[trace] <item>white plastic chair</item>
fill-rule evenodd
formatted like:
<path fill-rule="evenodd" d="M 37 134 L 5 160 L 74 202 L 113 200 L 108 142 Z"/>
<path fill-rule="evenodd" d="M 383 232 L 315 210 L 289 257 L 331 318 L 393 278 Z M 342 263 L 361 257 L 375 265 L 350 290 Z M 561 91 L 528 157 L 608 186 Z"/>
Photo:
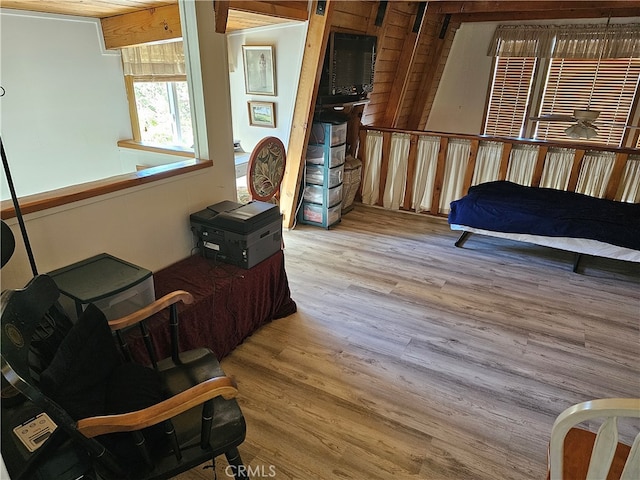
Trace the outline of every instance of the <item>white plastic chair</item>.
<path fill-rule="evenodd" d="M 558 416 L 552 428 L 549 450 L 549 479 L 554 480 L 566 480 L 578 478 L 577 473 L 572 471 L 574 468 L 586 472 L 586 480 L 604 480 L 612 477 L 623 480 L 640 480 L 640 433 L 636 434 L 632 447 L 618 442 L 618 419 L 625 417 L 640 418 L 640 399 L 628 398 L 595 399 L 575 405 L 567 409 Z M 580 423 L 601 417 L 603 421 L 596 435 L 576 426 Z M 565 437 L 571 444 L 565 451 Z"/>

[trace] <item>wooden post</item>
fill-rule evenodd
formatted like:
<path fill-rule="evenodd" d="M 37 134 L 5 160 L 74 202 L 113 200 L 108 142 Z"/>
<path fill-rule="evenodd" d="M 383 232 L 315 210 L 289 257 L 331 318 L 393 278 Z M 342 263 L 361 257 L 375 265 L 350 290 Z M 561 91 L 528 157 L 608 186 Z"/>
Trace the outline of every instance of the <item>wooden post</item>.
<path fill-rule="evenodd" d="M 548 146 L 541 146 L 539 149 L 538 155 L 532 179 L 531 186 L 535 187 L 539 187 L 544 167 L 545 161 L 548 151 Z"/>
<path fill-rule="evenodd" d="M 326 48 L 331 22 L 334 0 L 327 0 L 323 14 L 317 13 L 317 2 L 313 2 L 311 9 L 299 82 L 289 142 L 287 150 L 287 159 L 283 181 L 281 187 L 280 208 L 283 214 L 283 227 L 290 228 L 294 225 L 296 205 L 300 187 L 309 133 L 309 121 L 312 117 Z"/>
<path fill-rule="evenodd" d="M 477 156 L 479 148 L 479 140 L 471 140 L 470 145 L 469 161 L 467 167 L 463 184 L 463 194 L 467 193 L 471 185 L 475 168 Z"/>
<path fill-rule="evenodd" d="M 508 169 L 510 156 L 513 145 L 512 143 L 504 143 L 503 146 L 501 161 L 499 169 L 499 180 L 506 180 Z"/>
<path fill-rule="evenodd" d="M 416 159 L 417 157 L 418 135 L 411 135 L 410 140 L 410 148 L 408 156 L 407 175 L 404 200 L 403 205 L 403 209 L 408 210 L 411 208 L 411 203 L 413 192 L 413 186 L 414 182 Z"/>
<path fill-rule="evenodd" d="M 392 132 L 383 132 L 383 143 L 381 165 L 380 169 L 379 188 L 379 195 L 376 204 L 381 206 L 383 203 L 384 191 L 386 186 L 386 182 L 389 165 L 389 161 L 391 148 Z"/>
<path fill-rule="evenodd" d="M 368 129 L 361 128 L 359 131 L 359 138 L 357 154 L 362 163 L 361 178 L 366 166 L 366 157 L 367 153 L 366 148 L 366 141 L 368 133 Z M 362 200 L 362 183 L 361 181 L 356 194 L 356 199 L 360 201 Z"/>
<path fill-rule="evenodd" d="M 440 142 L 440 146 L 434 182 L 434 187 L 432 199 L 432 203 L 430 213 L 434 215 L 439 215 L 439 204 L 442 191 L 448 146 L 449 139 L 446 137 L 441 137 Z"/>
<path fill-rule="evenodd" d="M 614 166 L 609 179 L 605 195 L 605 199 L 614 200 L 619 188 L 620 183 L 625 169 L 629 154 L 625 153 L 617 153 L 615 161 Z"/>
<path fill-rule="evenodd" d="M 568 192 L 569 191 L 575 192 L 584 156 L 586 151 L 583 149 L 576 149 L 573 163 L 569 181 L 567 188 Z"/>

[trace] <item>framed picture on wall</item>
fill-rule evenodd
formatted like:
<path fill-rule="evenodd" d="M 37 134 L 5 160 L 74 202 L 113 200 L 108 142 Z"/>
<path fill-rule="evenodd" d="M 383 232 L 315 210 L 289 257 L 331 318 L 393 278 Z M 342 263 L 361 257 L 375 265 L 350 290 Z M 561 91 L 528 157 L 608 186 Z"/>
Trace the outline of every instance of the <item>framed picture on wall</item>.
<path fill-rule="evenodd" d="M 276 96 L 276 90 L 273 46 L 252 46 L 242 45 L 245 80 L 245 90 L 247 94 L 266 95 Z"/>
<path fill-rule="evenodd" d="M 250 101 L 248 102 L 249 116 L 249 122 L 251 126 L 259 126 L 275 128 L 276 125 L 275 120 L 275 104 L 272 102 Z"/>

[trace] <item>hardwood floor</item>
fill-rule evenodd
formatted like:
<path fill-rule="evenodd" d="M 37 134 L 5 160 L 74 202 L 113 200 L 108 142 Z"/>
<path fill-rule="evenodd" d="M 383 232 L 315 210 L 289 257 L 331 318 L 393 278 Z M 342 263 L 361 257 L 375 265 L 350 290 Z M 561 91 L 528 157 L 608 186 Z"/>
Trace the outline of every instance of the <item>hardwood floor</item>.
<path fill-rule="evenodd" d="M 286 266 L 297 313 L 264 326 L 222 361 L 224 370 L 239 381 L 239 400 L 248 424 L 247 438 L 240 451 L 254 478 L 299 479 L 543 479 L 546 473 L 546 451 L 551 425 L 561 411 L 573 404 L 598 397 L 640 397 L 640 265 L 603 259 L 584 258 L 581 275 L 571 272 L 573 256 L 568 252 L 476 235 L 471 237 L 462 249 L 453 247 L 458 234 L 450 231 L 445 220 L 358 206 L 330 231 L 303 225 L 284 233 Z M 178 478 L 185 480 L 212 478 L 211 471 L 197 468 Z M 227 478 L 223 459 L 217 463 L 218 478 Z"/>

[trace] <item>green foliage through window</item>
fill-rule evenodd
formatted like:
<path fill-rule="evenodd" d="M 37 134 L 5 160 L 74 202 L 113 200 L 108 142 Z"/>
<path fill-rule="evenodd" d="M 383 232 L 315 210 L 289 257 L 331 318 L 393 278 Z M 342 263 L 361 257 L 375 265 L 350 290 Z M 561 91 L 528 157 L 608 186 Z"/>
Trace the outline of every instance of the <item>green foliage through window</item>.
<path fill-rule="evenodd" d="M 134 81 L 134 88 L 141 140 L 146 143 L 168 146 L 179 146 L 189 148 L 193 148 L 193 134 L 187 85 L 187 81 L 165 81 L 161 82 L 145 81 Z"/>

